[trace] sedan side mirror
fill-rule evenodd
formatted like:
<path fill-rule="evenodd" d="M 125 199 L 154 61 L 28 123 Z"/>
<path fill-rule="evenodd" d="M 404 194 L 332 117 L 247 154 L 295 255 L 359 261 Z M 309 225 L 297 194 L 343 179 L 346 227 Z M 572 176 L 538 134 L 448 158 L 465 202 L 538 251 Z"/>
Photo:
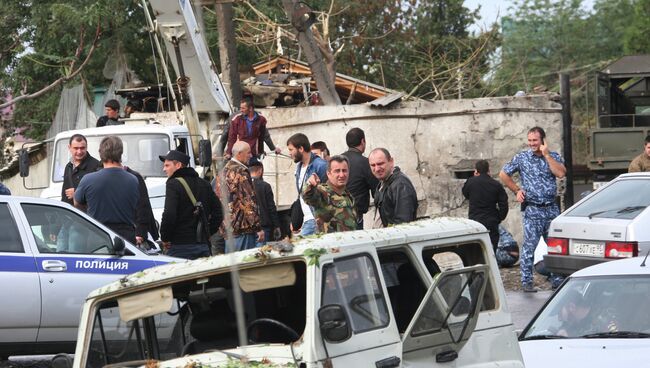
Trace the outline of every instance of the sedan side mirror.
<path fill-rule="evenodd" d="M 352 334 L 351 328 L 347 314 L 341 305 L 333 304 L 321 306 L 318 312 L 319 325 L 321 334 L 324 340 L 330 343 L 340 343 L 349 339 Z"/>
<path fill-rule="evenodd" d="M 126 247 L 123 239 L 119 237 L 115 237 L 113 240 L 113 249 L 115 254 L 118 255 L 123 256 Z"/>

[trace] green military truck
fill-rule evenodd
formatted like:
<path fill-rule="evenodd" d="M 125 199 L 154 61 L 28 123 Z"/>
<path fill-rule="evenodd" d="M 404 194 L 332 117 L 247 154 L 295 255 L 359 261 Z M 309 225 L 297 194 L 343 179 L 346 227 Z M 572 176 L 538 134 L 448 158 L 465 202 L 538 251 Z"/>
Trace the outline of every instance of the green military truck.
<path fill-rule="evenodd" d="M 597 127 L 590 132 L 590 154 L 587 167 L 594 173 L 594 190 L 622 173 L 626 173 L 631 160 L 642 152 L 645 138 L 650 131 L 650 55 L 634 55 L 622 57 L 599 72 L 596 77 L 597 87 L 596 101 L 597 115 Z"/>

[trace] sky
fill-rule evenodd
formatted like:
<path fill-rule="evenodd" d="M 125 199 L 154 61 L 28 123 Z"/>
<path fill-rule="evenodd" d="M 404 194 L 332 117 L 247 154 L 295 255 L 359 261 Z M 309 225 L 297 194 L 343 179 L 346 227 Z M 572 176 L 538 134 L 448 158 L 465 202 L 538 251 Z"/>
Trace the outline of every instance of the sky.
<path fill-rule="evenodd" d="M 464 5 L 471 10 L 475 9 L 480 5 L 481 7 L 480 12 L 481 18 L 478 23 L 470 27 L 470 31 L 477 32 L 483 29 L 488 29 L 490 25 L 496 21 L 497 17 L 500 18 L 509 13 L 508 8 L 512 5 L 513 1 L 511 0 L 465 0 Z M 583 4 L 587 9 L 591 9 L 593 6 L 594 0 L 582 0 Z"/>

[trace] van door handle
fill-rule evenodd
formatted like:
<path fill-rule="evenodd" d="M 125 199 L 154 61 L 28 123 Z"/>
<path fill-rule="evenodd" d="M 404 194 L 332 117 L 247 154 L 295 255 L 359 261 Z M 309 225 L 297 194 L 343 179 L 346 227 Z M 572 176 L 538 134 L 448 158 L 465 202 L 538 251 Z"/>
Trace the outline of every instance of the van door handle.
<path fill-rule="evenodd" d="M 62 272 L 67 270 L 67 266 L 66 262 L 58 260 L 43 260 L 42 262 L 42 266 L 44 270 L 44 271 L 53 272 Z"/>
<path fill-rule="evenodd" d="M 391 356 L 393 357 L 386 358 L 379 361 L 376 361 L 375 364 L 376 368 L 388 368 L 397 367 L 401 364 L 401 359 L 395 356 Z"/>

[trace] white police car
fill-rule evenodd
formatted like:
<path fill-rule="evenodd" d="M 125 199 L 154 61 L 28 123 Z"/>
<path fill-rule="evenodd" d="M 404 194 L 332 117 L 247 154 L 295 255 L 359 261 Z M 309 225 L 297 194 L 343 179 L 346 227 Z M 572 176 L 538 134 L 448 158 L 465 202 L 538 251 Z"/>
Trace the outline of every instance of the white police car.
<path fill-rule="evenodd" d="M 117 234 L 82 212 L 60 201 L 27 197 L 0 196 L 0 296 L 2 303 L 0 318 L 0 360 L 11 355 L 60 353 L 74 351 L 81 308 L 89 292 L 124 276 L 147 268 L 177 260 L 163 255 L 147 255 L 136 247 L 120 238 Z"/>

